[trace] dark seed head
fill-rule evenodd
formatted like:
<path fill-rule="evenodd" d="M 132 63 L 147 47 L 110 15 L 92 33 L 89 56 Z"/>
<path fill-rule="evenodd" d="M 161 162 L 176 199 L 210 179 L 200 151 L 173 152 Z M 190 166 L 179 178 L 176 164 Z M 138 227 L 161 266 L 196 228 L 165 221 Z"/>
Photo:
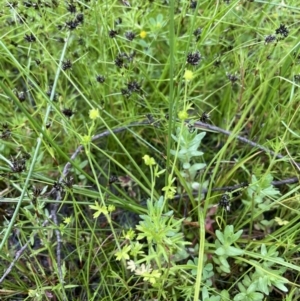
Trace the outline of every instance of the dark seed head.
<path fill-rule="evenodd" d="M 62 111 L 62 112 L 65 116 L 69 118 L 73 116 L 74 115 L 74 111 L 70 109 L 64 108 Z"/>
<path fill-rule="evenodd" d="M 201 54 L 197 51 L 193 53 L 189 53 L 187 57 L 187 63 L 188 63 L 195 66 L 198 65 L 201 59 Z"/>
<path fill-rule="evenodd" d="M 135 38 L 136 34 L 132 32 L 126 32 L 125 35 L 126 39 L 130 41 L 131 41 Z"/>
<path fill-rule="evenodd" d="M 72 68 L 72 63 L 69 59 L 67 60 L 66 61 L 62 63 L 62 69 L 65 71 Z"/>
<path fill-rule="evenodd" d="M 82 13 L 80 13 L 76 15 L 76 19 L 79 23 L 83 23 L 84 19 L 84 14 Z"/>
<path fill-rule="evenodd" d="M 221 200 L 220 200 L 218 205 L 221 207 L 225 208 L 228 212 L 230 209 L 230 198 L 228 194 L 226 193 L 222 195 Z"/>
<path fill-rule="evenodd" d="M 110 30 L 109 33 L 109 37 L 111 38 L 115 38 L 118 33 L 116 30 Z"/>
<path fill-rule="evenodd" d="M 210 119 L 210 115 L 208 113 L 204 112 L 203 112 L 200 118 L 200 121 L 205 123 Z"/>
<path fill-rule="evenodd" d="M 21 92 L 17 92 L 17 98 L 18 98 L 20 102 L 22 102 L 26 100 L 26 93 L 23 91 L 19 91 Z"/>
<path fill-rule="evenodd" d="M 140 85 L 135 81 L 131 81 L 133 82 L 129 82 L 127 85 L 129 91 L 132 92 L 140 92 L 141 90 Z"/>
<path fill-rule="evenodd" d="M 190 4 L 190 8 L 192 9 L 196 9 L 197 5 L 197 1 L 191 1 Z"/>
<path fill-rule="evenodd" d="M 75 15 L 76 11 L 76 7 L 73 3 L 69 3 L 67 9 L 70 13 L 74 13 Z"/>
<path fill-rule="evenodd" d="M 26 41 L 30 43 L 33 42 L 37 41 L 36 40 L 35 36 L 31 33 L 29 35 L 27 34 L 26 33 L 24 38 L 25 40 Z"/>
<path fill-rule="evenodd" d="M 232 82 L 230 83 L 235 83 L 238 79 L 238 78 L 235 74 L 231 74 L 227 73 L 227 78 Z"/>
<path fill-rule="evenodd" d="M 274 35 L 269 35 L 265 37 L 265 44 L 268 44 L 273 42 L 276 41 L 276 36 Z"/>
<path fill-rule="evenodd" d="M 101 75 L 97 75 L 96 78 L 97 82 L 102 83 L 106 82 L 105 81 L 105 77 Z"/>
<path fill-rule="evenodd" d="M 121 90 L 121 94 L 127 98 L 129 98 L 131 96 L 132 92 L 130 90 L 123 88 Z"/>
<path fill-rule="evenodd" d="M 74 19 L 76 20 L 67 21 L 66 23 L 66 27 L 71 30 L 72 30 L 76 29 L 79 24 L 78 20 Z"/>
<path fill-rule="evenodd" d="M 280 24 L 280 27 L 276 29 L 275 33 L 278 34 L 279 34 L 284 37 L 284 38 L 288 36 L 289 32 L 289 31 L 285 25 L 284 24 Z"/>

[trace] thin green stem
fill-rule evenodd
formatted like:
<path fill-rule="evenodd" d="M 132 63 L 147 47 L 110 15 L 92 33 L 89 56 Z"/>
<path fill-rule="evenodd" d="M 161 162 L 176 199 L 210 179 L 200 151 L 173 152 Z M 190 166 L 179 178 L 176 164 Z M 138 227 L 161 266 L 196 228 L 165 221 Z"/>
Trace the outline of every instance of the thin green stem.
<path fill-rule="evenodd" d="M 170 64 L 169 68 L 169 112 L 168 131 L 167 150 L 167 154 L 166 169 L 168 170 L 170 165 L 170 159 L 171 139 L 171 135 L 173 131 L 175 124 L 173 121 L 175 118 L 177 102 L 174 96 L 174 71 L 175 59 L 174 55 L 175 51 L 175 40 L 174 38 L 175 34 L 174 29 L 175 31 L 174 18 L 174 0 L 170 0 L 169 15 L 170 19 L 169 24 L 169 37 L 170 53 L 169 60 Z M 168 172 L 166 172 L 165 177 L 165 181 L 167 185 L 168 179 Z"/>
<path fill-rule="evenodd" d="M 198 261 L 197 272 L 197 276 L 195 284 L 195 288 L 194 301 L 198 301 L 200 296 L 199 297 L 200 292 L 202 276 L 204 258 L 204 254 L 205 236 L 205 222 L 202 210 L 199 207 L 198 215 L 200 228 L 199 229 L 199 238 L 200 236 L 199 244 Z"/>

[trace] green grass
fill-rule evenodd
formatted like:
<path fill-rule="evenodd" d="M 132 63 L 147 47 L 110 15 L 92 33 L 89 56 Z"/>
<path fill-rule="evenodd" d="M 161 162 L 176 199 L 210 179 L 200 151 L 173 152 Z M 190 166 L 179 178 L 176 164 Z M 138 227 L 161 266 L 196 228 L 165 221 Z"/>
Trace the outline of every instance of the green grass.
<path fill-rule="evenodd" d="M 300 81 L 299 24 L 300 11 L 295 0 L 285 3 L 281 1 L 137 1 L 108 0 L 67 2 L 58 1 L 22 2 L 0 1 L 0 138 L 0 300 L 179 300 L 208 301 L 235 300 L 297 300 L 299 296 L 299 203 L 297 178 L 299 167 L 299 85 Z M 190 81 L 185 77 L 187 69 L 194 74 Z"/>

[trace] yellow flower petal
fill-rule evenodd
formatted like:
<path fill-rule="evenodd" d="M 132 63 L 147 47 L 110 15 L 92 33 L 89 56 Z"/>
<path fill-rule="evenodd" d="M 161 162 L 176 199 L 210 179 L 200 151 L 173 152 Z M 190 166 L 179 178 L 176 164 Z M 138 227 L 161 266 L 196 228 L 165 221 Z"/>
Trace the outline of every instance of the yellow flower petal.
<path fill-rule="evenodd" d="M 140 32 L 140 36 L 143 40 L 147 35 L 147 32 L 143 30 L 143 31 Z"/>
<path fill-rule="evenodd" d="M 193 79 L 194 75 L 192 71 L 190 70 L 185 70 L 184 77 L 185 80 L 189 81 Z"/>
<path fill-rule="evenodd" d="M 99 118 L 100 114 L 99 115 L 99 110 L 97 109 L 92 109 L 89 111 L 89 115 L 90 119 L 94 120 L 98 118 Z"/>

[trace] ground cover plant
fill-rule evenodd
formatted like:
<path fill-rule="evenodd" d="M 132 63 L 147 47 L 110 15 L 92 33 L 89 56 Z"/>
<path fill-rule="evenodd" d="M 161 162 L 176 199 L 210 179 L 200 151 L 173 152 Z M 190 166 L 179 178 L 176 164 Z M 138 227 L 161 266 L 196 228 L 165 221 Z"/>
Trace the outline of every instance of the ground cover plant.
<path fill-rule="evenodd" d="M 180 300 L 223 301 L 299 300 L 299 180 L 299 86 L 300 78 L 299 25 L 300 9 L 296 0 L 285 1 L 218 1 L 162 0 L 42 1 L 0 1 L 0 216 L 0 300 Z"/>

